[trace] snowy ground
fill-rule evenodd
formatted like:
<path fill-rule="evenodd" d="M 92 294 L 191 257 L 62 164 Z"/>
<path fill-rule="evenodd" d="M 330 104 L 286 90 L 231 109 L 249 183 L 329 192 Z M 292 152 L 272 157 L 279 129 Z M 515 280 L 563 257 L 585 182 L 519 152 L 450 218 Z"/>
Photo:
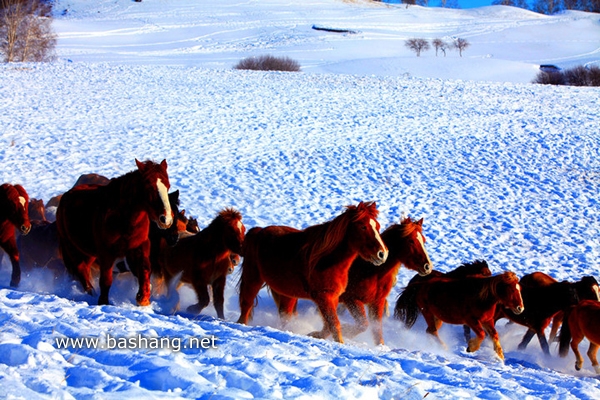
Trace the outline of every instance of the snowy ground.
<path fill-rule="evenodd" d="M 515 82 L 482 82 L 383 74 L 335 74 L 332 65 L 359 66 L 347 49 L 323 51 L 323 59 L 339 57 L 338 63 L 320 62 L 302 74 L 235 71 L 229 67 L 246 53 L 231 50 L 231 42 L 252 43 L 248 32 L 233 29 L 248 23 L 238 13 L 245 5 L 229 1 L 213 9 L 215 31 L 230 23 L 230 37 L 214 36 L 214 47 L 230 50 L 208 52 L 205 62 L 199 53 L 176 55 L 168 48 L 156 56 L 144 53 L 149 40 L 129 23 L 137 6 L 150 7 L 156 2 L 71 2 L 67 16 L 58 20 L 60 61 L 47 65 L 5 65 L 0 67 L 1 182 L 22 183 L 32 197 L 47 199 L 68 189 L 81 173 L 97 172 L 113 178 L 135 168 L 134 159 L 167 159 L 172 188 L 181 190 L 182 206 L 205 227 L 221 208 L 232 206 L 241 211 L 247 228 L 280 223 L 301 228 L 331 219 L 347 205 L 363 200 L 377 200 L 382 228 L 399 221 L 402 213 L 423 219 L 429 254 L 436 268 L 445 272 L 467 261 L 486 259 L 494 272 L 511 270 L 521 275 L 539 270 L 568 281 L 596 274 L 600 252 L 600 179 L 599 94 L 596 88 L 548 87 Z M 551 345 L 552 357 L 544 357 L 535 338 L 525 352 L 515 349 L 526 329 L 500 321 L 498 326 L 507 361 L 497 361 L 488 340 L 477 353 L 465 353 L 461 327 L 443 325 L 441 335 L 449 347 L 447 351 L 426 335 L 422 320 L 409 332 L 391 318 L 384 321 L 385 346 L 375 347 L 368 332 L 342 345 L 305 336 L 322 325 L 312 303 L 301 301 L 299 318 L 283 328 L 268 292 L 262 291 L 251 327 L 239 325 L 235 273 L 227 283 L 225 321 L 218 321 L 211 305 L 201 317 L 169 313 L 174 300 L 154 295 L 151 307 L 135 307 L 136 281 L 122 274 L 111 288 L 111 306 L 100 306 L 67 277 L 54 278 L 48 270 L 32 271 L 17 291 L 8 287 L 10 268 L 5 256 L 0 273 L 0 390 L 9 398 L 234 398 L 486 398 L 563 398 L 592 399 L 600 397 L 600 385 L 587 359 L 581 372 L 574 371 L 574 356 L 558 359 L 556 344 Z M 338 25 L 365 24 L 364 13 L 400 10 L 324 0 L 315 4 L 324 12 L 308 14 L 305 4 L 289 7 L 292 15 L 322 15 L 321 24 L 331 24 L 338 9 Z M 186 14 L 190 21 L 207 21 L 210 6 L 163 0 L 165 15 L 152 17 L 166 26 Z M 108 338 L 138 337 L 171 339 L 171 349 L 108 349 Z M 106 348 L 58 349 L 57 338 L 99 338 Z M 253 14 L 253 21 L 281 21 L 282 2 L 271 1 Z M 272 40 L 274 49 L 286 35 L 300 47 L 319 47 L 295 31 L 282 26 Z M 596 27 L 584 36 L 597 35 L 597 19 L 585 14 L 543 17 L 528 13 L 531 19 L 561 18 Z M 217 348 L 172 348 L 193 338 L 214 339 Z M 391 303 L 413 274 L 402 268 L 389 299 Z M 180 292 L 183 309 L 196 300 L 190 288 Z M 490 25 L 504 8 L 476 9 L 481 16 L 491 12 Z M 551 60 L 566 56 L 558 46 L 544 56 Z M 151 14 L 140 14 L 140 26 L 151 27 Z M 136 29 L 119 40 L 105 33 Z M 438 18 L 438 25 L 448 24 L 457 14 Z M 163 32 L 164 42 L 174 42 L 171 31 Z M 434 54 L 429 54 L 428 71 L 433 71 Z M 167 5 L 175 4 L 170 22 Z M 106 22 L 97 20 L 96 14 L 108 15 Z M 409 8 L 415 19 L 421 9 Z M 228 13 L 239 18 L 222 19 Z"/>

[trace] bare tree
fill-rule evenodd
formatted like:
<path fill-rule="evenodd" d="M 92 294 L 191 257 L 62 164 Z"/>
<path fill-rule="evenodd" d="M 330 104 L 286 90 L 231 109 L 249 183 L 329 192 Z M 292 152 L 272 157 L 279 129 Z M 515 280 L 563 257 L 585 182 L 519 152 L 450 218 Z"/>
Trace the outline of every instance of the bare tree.
<path fill-rule="evenodd" d="M 442 51 L 444 55 L 445 58 L 446 54 L 446 49 L 448 48 L 448 44 L 441 39 L 437 38 L 432 40 L 432 44 L 434 47 L 436 51 L 436 58 L 438 55 L 438 50 Z"/>
<path fill-rule="evenodd" d="M 421 52 L 427 50 L 431 47 L 430 46 L 427 40 L 418 38 L 411 38 L 413 39 L 408 39 L 405 43 L 406 47 L 407 47 L 416 53 L 417 57 L 419 57 Z"/>
<path fill-rule="evenodd" d="M 56 42 L 56 37 L 52 30 L 50 13 L 51 5 L 40 0 L 0 0 L 0 51 L 5 62 L 49 61 L 54 58 L 54 50 Z"/>
<path fill-rule="evenodd" d="M 460 57 L 462 57 L 462 52 L 467 48 L 471 45 L 470 44 L 466 39 L 462 38 L 459 38 L 455 40 L 454 47 L 458 49 Z"/>

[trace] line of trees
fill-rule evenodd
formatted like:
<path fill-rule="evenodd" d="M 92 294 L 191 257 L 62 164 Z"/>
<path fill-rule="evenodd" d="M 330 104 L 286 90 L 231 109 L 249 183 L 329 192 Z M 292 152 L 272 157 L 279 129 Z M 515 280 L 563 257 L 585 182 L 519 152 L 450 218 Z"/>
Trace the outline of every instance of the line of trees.
<path fill-rule="evenodd" d="M 512 6 L 531 10 L 536 12 L 550 15 L 565 10 L 575 10 L 600 13 L 600 0 L 535 0 L 530 4 L 525 0 L 493 0 L 492 5 L 499 5 Z M 459 0 L 439 0 L 439 6 L 446 8 L 460 8 Z M 406 6 L 413 5 L 428 6 L 430 0 L 401 0 Z"/>
<path fill-rule="evenodd" d="M 437 57 L 439 52 L 443 52 L 444 58 L 446 55 L 446 51 L 450 49 L 458 49 L 460 57 L 462 57 L 462 52 L 471 45 L 467 40 L 463 38 L 459 38 L 455 39 L 452 43 L 448 43 L 442 40 L 443 39 L 436 38 L 431 41 L 431 46 L 426 39 L 418 38 L 412 38 L 405 41 L 405 46 L 416 53 L 417 57 L 420 57 L 421 52 L 429 50 L 433 46 L 436 52 Z"/>
<path fill-rule="evenodd" d="M 30 62 L 49 61 L 53 59 L 56 42 L 56 37 L 51 26 L 52 20 L 51 16 L 52 4 L 44 0 L 0 0 L 0 54 L 4 62 Z"/>

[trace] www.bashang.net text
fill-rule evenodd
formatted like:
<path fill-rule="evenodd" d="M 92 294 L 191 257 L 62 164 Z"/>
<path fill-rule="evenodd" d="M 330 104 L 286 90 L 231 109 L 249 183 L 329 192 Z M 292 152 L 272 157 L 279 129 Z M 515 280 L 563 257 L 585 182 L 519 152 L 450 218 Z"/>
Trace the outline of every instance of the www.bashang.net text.
<path fill-rule="evenodd" d="M 198 337 L 191 337 L 185 338 L 165 336 L 163 337 L 153 337 L 145 336 L 140 334 L 123 337 L 113 336 L 109 334 L 105 334 L 97 337 L 59 337 L 55 338 L 55 345 L 57 349 L 95 349 L 118 350 L 170 350 L 176 352 L 186 349 L 194 349 L 205 350 L 217 348 L 217 338 L 213 335 Z"/>

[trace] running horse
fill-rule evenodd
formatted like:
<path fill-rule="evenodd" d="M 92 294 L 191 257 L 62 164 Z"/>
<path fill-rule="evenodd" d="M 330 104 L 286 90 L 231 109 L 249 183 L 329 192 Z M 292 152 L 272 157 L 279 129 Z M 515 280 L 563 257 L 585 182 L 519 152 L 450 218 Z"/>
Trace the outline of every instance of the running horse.
<path fill-rule="evenodd" d="M 504 355 L 495 326 L 494 316 L 495 310 L 498 305 L 511 308 L 515 314 L 520 314 L 524 309 L 518 277 L 512 272 L 505 273 L 489 277 L 468 277 L 460 279 L 452 279 L 439 277 L 413 284 L 421 286 L 411 301 L 396 303 L 396 317 L 403 315 L 406 325 L 410 328 L 416 319 L 411 317 L 421 311 L 427 324 L 426 332 L 432 335 L 445 347 L 437 332 L 443 323 L 467 325 L 475 332 L 476 337 L 469 340 L 467 351 L 473 352 L 478 350 L 487 332 L 493 342 L 494 350 L 500 359 L 504 361 Z M 403 310 L 399 310 L 400 303 Z M 409 285 L 405 290 L 411 289 Z"/>
<path fill-rule="evenodd" d="M 20 185 L 14 185 L 6 183 L 0 186 L 0 246 L 9 256 L 12 266 L 12 271 L 10 285 L 12 287 L 17 287 L 21 279 L 20 257 L 16 241 L 15 227 L 23 235 L 27 235 L 31 229 L 31 225 L 28 214 L 29 197 L 25 189 Z"/>
<path fill-rule="evenodd" d="M 445 273 L 438 270 L 433 270 L 429 275 L 415 275 L 409 282 L 407 286 L 397 299 L 395 310 L 395 319 L 404 320 L 407 325 L 411 326 L 417 321 L 418 313 L 411 312 L 410 315 L 405 314 L 408 309 L 405 305 L 413 301 L 418 292 L 422 286 L 416 283 L 423 282 L 442 277 L 448 279 L 460 279 L 477 276 L 484 277 L 493 276 L 486 261 L 484 260 L 475 260 L 474 262 L 468 263 L 464 263 L 455 269 Z M 470 339 L 470 327 L 467 325 L 463 325 L 463 331 L 467 344 Z"/>
<path fill-rule="evenodd" d="M 593 276 L 586 276 L 576 282 L 558 281 L 546 274 L 541 272 L 534 273 L 523 276 L 520 281 L 525 309 L 523 313 L 516 315 L 511 311 L 499 307 L 496 311 L 496 320 L 504 317 L 528 328 L 518 346 L 518 350 L 524 350 L 535 334 L 537 335 L 541 348 L 546 355 L 550 355 L 550 350 L 545 334 L 545 330 L 552 320 L 552 327 L 551 340 L 553 340 L 559 327 L 562 322 L 564 310 L 582 300 L 591 300 L 600 301 L 598 281 Z"/>
<path fill-rule="evenodd" d="M 597 375 L 600 374 L 600 366 L 597 359 L 597 352 L 600 345 L 600 302 L 593 300 L 583 300 L 576 305 L 565 311 L 564 318 L 559 340 L 559 355 L 564 358 L 568 353 L 569 344 L 576 357 L 575 369 L 578 371 L 582 369 L 583 359 L 578 348 L 581 341 L 586 337 L 590 344 L 587 354 Z"/>
<path fill-rule="evenodd" d="M 219 213 L 208 226 L 194 235 L 180 238 L 175 246 L 161 246 L 158 256 L 158 264 L 160 268 L 158 278 L 164 278 L 168 285 L 175 275 L 183 271 L 180 283 L 187 283 L 192 285 L 197 295 L 198 303 L 189 307 L 188 312 L 200 313 L 210 302 L 208 286 L 212 287 L 214 307 L 219 318 L 224 319 L 224 293 L 227 275 L 231 273 L 239 261 L 245 234 L 245 227 L 242 222 L 242 215 L 234 209 L 226 208 Z"/>
<path fill-rule="evenodd" d="M 136 159 L 137 169 L 122 176 L 111 179 L 107 185 L 79 185 L 66 192 L 61 198 L 57 212 L 57 223 L 60 249 L 66 269 L 79 280 L 87 293 L 92 294 L 91 266 L 95 261 L 100 269 L 100 293 L 98 304 L 108 304 L 108 296 L 112 281 L 112 269 L 114 261 L 120 257 L 126 257 L 131 263 L 130 268 L 139 280 L 139 288 L 136 298 L 138 304 L 144 306 L 150 304 L 150 280 L 151 270 L 149 258 L 150 251 L 149 230 L 151 221 L 155 221 L 161 230 L 170 227 L 173 222 L 174 216 L 168 198 L 169 180 L 167 172 L 167 163 L 164 159 L 160 164 L 149 161 L 141 162 Z"/>
<path fill-rule="evenodd" d="M 238 322 L 247 324 L 251 314 L 256 296 L 265 283 L 278 298 L 279 312 L 285 321 L 293 315 L 298 298 L 310 299 L 315 302 L 324 321 L 324 329 L 310 334 L 315 337 L 325 338 L 331 334 L 336 342 L 343 343 L 342 332 L 336 309 L 339 301 L 339 297 L 345 290 L 348 280 L 348 272 L 355 259 L 359 256 L 375 265 L 382 265 L 388 257 L 388 250 L 379 233 L 378 211 L 374 202 L 362 202 L 355 206 L 348 206 L 344 212 L 330 221 L 301 230 L 285 226 L 254 227 L 248 232 L 244 241 L 242 273 L 239 285 L 240 294 L 239 298 L 241 313 Z"/>
<path fill-rule="evenodd" d="M 387 297 L 396 282 L 396 276 L 401 265 L 413 271 L 417 271 L 419 275 L 426 276 L 432 272 L 433 265 L 430 260 L 425 247 L 426 240 L 422 232 L 423 219 L 415 221 L 408 217 L 402 219 L 400 223 L 389 226 L 381 235 L 383 241 L 390 251 L 386 262 L 375 268 L 367 261 L 359 258 L 355 260 L 350 269 L 348 277 L 348 283 L 344 293 L 340 297 L 339 301 L 345 305 L 357 323 L 352 327 L 344 327 L 344 336 L 352 337 L 365 331 L 369 324 L 364 306 L 366 305 L 369 311 L 369 318 L 373 322 L 372 331 L 374 339 L 376 345 L 384 344 L 382 328 L 383 314 L 387 305 Z"/>

